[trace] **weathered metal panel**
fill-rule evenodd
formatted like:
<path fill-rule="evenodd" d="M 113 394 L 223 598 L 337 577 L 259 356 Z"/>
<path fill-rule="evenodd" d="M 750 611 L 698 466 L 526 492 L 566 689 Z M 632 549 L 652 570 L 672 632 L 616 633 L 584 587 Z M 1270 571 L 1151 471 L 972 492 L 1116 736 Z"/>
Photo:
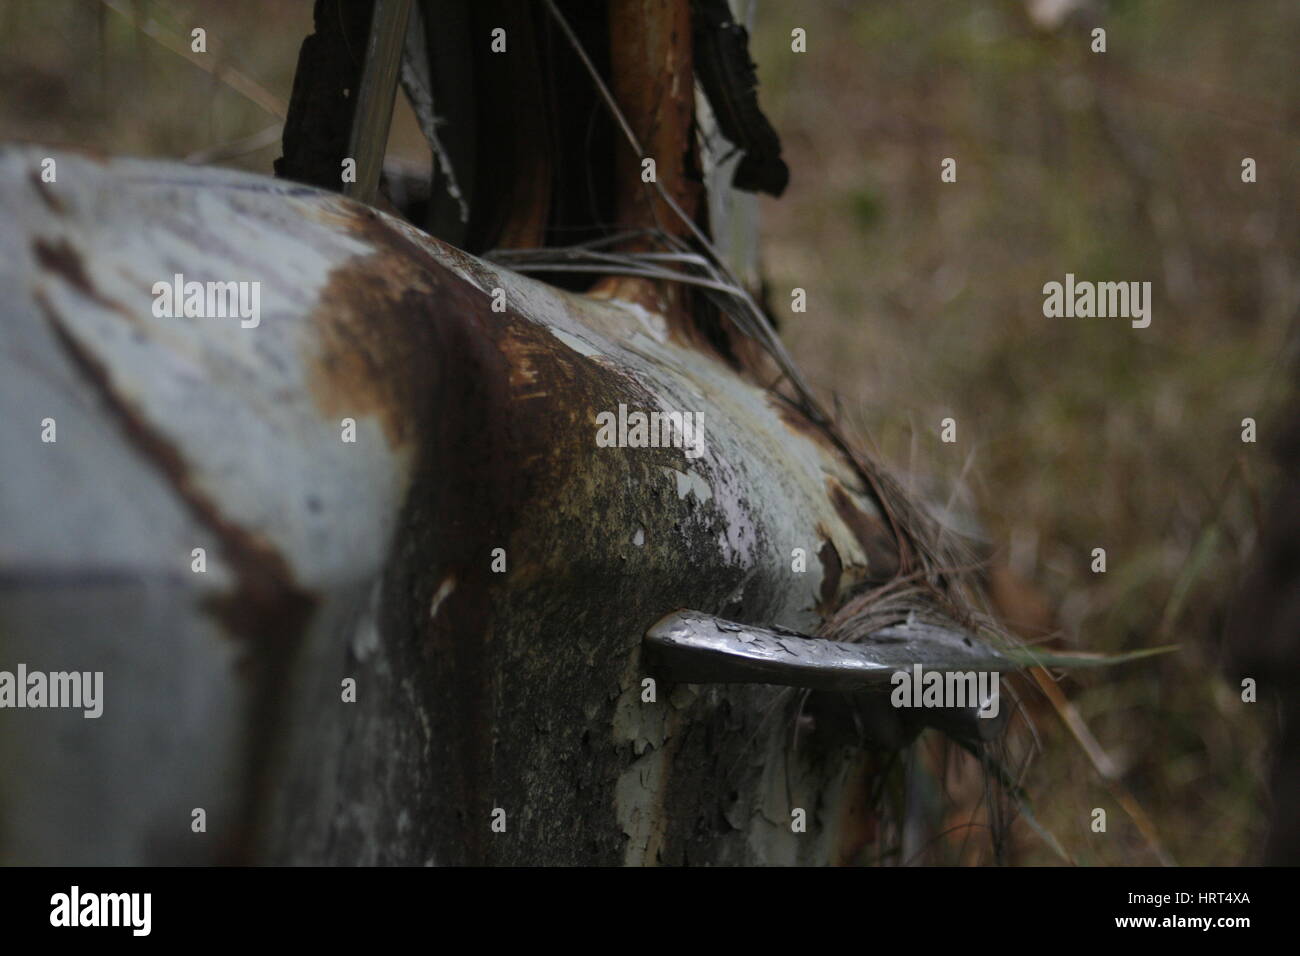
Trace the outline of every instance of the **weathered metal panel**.
<path fill-rule="evenodd" d="M 744 621 L 808 630 L 854 583 L 888 573 L 891 540 L 852 468 L 793 412 L 637 305 L 566 294 L 470 257 L 390 218 L 335 195 L 232 172 L 57 154 L 58 182 L 41 182 L 39 148 L 0 151 L 0 274 L 3 482 L 0 486 L 0 668 L 21 660 L 50 669 L 105 666 L 105 714 L 96 721 L 43 712 L 0 712 L 0 855 L 7 863 L 243 859 L 307 862 L 817 862 L 839 858 L 848 803 L 861 785 L 857 757 L 840 749 L 788 757 L 781 721 L 763 721 L 773 690 L 661 685 L 657 703 L 641 703 L 641 635 L 679 605 Z M 598 448 L 595 415 L 619 407 L 703 412 L 708 452 L 690 460 L 677 448 Z M 154 316 L 152 286 L 179 273 L 192 280 L 260 282 L 261 322 Z M 809 809 L 810 833 L 790 833 L 787 792 Z M 209 808 L 208 834 L 191 834 L 189 809 Z M 208 548 L 209 572 L 190 572 L 191 548 Z M 58 419 L 58 443 L 40 443 L 42 418 Z M 809 553 L 808 574 L 791 573 L 792 548 Z M 358 680 L 357 703 L 339 700 L 344 677 Z M 340 441 L 341 419 L 356 419 L 357 443 Z M 509 570 L 493 573 L 492 549 L 505 548 Z M 496 807 L 506 810 L 506 833 L 489 828 Z M 492 311 L 492 290 L 504 289 L 507 311 Z"/>

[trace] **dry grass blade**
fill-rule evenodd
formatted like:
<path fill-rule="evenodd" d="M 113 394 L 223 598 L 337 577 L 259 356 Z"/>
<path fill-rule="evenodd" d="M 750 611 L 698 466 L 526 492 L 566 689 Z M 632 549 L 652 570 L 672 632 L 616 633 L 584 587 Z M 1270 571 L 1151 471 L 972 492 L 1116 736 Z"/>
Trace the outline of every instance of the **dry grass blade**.
<path fill-rule="evenodd" d="M 143 34 L 177 55 L 182 57 L 274 116 L 282 120 L 287 116 L 287 103 L 243 73 L 206 54 L 197 54 L 192 51 L 189 42 L 168 30 L 151 18 L 139 20 L 123 0 L 99 0 L 103 5 L 128 20 Z"/>
<path fill-rule="evenodd" d="M 1174 867 L 1177 863 L 1164 847 L 1150 818 L 1121 781 L 1116 766 L 1089 728 L 1078 711 L 1047 672 L 1041 668 L 1033 668 L 1031 672 L 1038 685 L 1043 691 L 1064 723 L 1086 754 L 1116 800 L 1133 821 L 1162 865 Z"/>
<path fill-rule="evenodd" d="M 279 142 L 284 127 L 283 123 L 276 122 L 251 135 L 228 142 L 208 147 L 192 152 L 183 158 L 186 163 L 200 165 L 225 161 L 255 152 Z"/>
<path fill-rule="evenodd" d="M 356 179 L 344 184 L 344 194 L 369 204 L 375 202 L 389 135 L 410 11 L 410 0 L 377 0 L 374 7 L 364 67 L 349 139 L 349 156 L 356 161 Z"/>

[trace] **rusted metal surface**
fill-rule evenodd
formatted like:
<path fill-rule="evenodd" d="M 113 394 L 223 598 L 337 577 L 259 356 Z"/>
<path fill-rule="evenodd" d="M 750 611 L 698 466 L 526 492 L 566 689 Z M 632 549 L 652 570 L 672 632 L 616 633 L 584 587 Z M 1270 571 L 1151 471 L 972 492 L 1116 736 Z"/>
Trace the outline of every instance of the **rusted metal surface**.
<path fill-rule="evenodd" d="M 674 236 L 689 236 L 689 226 L 644 178 L 646 160 L 653 161 L 655 179 L 686 216 L 694 218 L 701 193 L 701 174 L 695 165 L 693 137 L 694 93 L 690 0 L 614 0 L 608 6 L 611 91 L 643 153 L 639 155 L 620 137 L 615 148 L 614 181 L 617 223 L 624 230 L 660 230 Z M 687 337 L 696 332 L 686 307 L 686 290 L 681 286 L 618 276 L 603 278 L 592 292 L 598 296 L 635 302 L 667 317 L 674 332 Z M 643 251 L 654 246 L 636 238 L 623 245 L 624 251 Z"/>
<path fill-rule="evenodd" d="M 0 510 L 0 661 L 105 672 L 105 714 L 95 722 L 47 712 L 0 713 L 0 856 L 5 862 L 272 861 L 315 862 L 815 862 L 838 859 L 845 798 L 861 790 L 862 755 L 810 745 L 791 756 L 780 721 L 765 721 L 771 688 L 674 685 L 641 662 L 641 635 L 675 606 L 804 632 L 817 628 L 819 609 L 891 570 L 858 524 L 882 520 L 855 469 L 822 440 L 790 426 L 771 396 L 716 359 L 669 336 L 665 318 L 634 303 L 570 295 L 487 264 L 339 196 L 238 173 L 58 154 L 58 183 L 34 185 L 44 151 L 28 148 L 0 152 L 0 292 L 7 338 L 0 348 L 0 444 L 6 455 Z M 680 448 L 599 448 L 595 415 L 622 405 L 703 412 L 707 454 L 688 460 Z M 261 282 L 261 321 L 254 329 L 230 319 L 155 317 L 150 287 L 178 272 L 190 279 Z M 791 832 L 789 796 L 808 811 L 809 833 Z M 191 808 L 208 809 L 208 834 L 190 833 Z M 208 573 L 190 572 L 191 548 L 208 548 Z M 58 419 L 58 443 L 39 442 L 42 418 Z M 340 681 L 357 680 L 357 702 L 340 702 Z M 340 441 L 341 419 L 356 420 L 356 444 Z M 659 677 L 655 702 L 642 702 L 644 677 Z M 791 572 L 794 548 L 808 554 L 808 573 Z M 506 810 L 507 832 L 491 831 L 492 809 Z M 492 311 L 493 289 L 504 289 L 507 312 Z M 505 549 L 506 572 L 492 571 L 495 548 Z"/>
<path fill-rule="evenodd" d="M 691 132 L 694 115 L 694 81 L 689 0 L 611 0 L 609 11 L 612 91 L 645 155 L 635 155 L 626 143 L 619 141 L 615 162 L 619 223 L 626 228 L 653 228 L 657 225 L 673 235 L 688 236 L 688 228 L 653 190 L 645 188 L 642 162 L 648 158 L 654 159 L 657 178 L 687 216 L 693 216 L 700 195 L 699 172 L 687 166 L 693 157 Z"/>

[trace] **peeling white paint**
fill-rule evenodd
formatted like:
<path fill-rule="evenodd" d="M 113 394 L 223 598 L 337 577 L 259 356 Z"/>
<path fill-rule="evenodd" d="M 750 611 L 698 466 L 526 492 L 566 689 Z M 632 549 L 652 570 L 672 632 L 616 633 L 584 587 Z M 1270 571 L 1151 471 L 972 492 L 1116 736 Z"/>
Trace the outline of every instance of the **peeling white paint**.
<path fill-rule="evenodd" d="M 669 342 L 669 335 L 667 321 L 662 315 L 650 311 L 638 303 L 620 299 L 610 299 L 610 304 L 631 314 L 637 321 L 642 329 L 653 342 L 663 344 Z"/>
<path fill-rule="evenodd" d="M 665 467 L 661 470 L 674 479 L 677 496 L 680 500 L 684 500 L 688 495 L 693 495 L 701 503 L 709 501 L 713 498 L 712 490 L 708 482 L 701 476 L 694 471 L 684 472 L 675 469 Z"/>
<path fill-rule="evenodd" d="M 553 335 L 567 346 L 585 357 L 589 358 L 602 355 L 601 350 L 588 342 L 584 338 L 553 326 L 550 330 Z"/>
<path fill-rule="evenodd" d="M 446 599 L 452 594 L 456 587 L 457 583 L 455 575 L 452 574 L 443 579 L 440 583 L 432 599 L 430 610 L 430 619 L 436 619 L 440 608 Z"/>
<path fill-rule="evenodd" d="M 666 793 L 670 754 L 663 750 L 653 750 L 636 760 L 618 779 L 615 786 L 615 804 L 619 825 L 628 838 L 624 853 L 624 863 L 628 866 L 652 865 L 657 862 L 657 852 L 663 838 L 665 821 L 656 800 Z"/>
<path fill-rule="evenodd" d="M 380 637 L 378 629 L 378 616 L 381 599 L 381 585 L 377 580 L 371 589 L 369 604 L 366 612 L 358 623 L 352 641 L 352 652 L 359 662 L 366 663 L 380 648 Z"/>

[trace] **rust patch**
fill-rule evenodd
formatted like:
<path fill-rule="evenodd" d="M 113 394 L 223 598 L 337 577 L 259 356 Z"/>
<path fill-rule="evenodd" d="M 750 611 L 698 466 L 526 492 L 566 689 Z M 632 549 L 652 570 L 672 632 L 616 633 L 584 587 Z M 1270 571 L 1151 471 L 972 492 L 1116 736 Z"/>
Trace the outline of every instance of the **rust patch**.
<path fill-rule="evenodd" d="M 767 400 L 787 426 L 797 433 L 805 436 L 819 445 L 832 451 L 837 458 L 844 458 L 842 450 L 822 426 L 815 423 L 788 399 L 780 393 L 769 391 Z"/>
<path fill-rule="evenodd" d="M 37 237 L 33 244 L 33 251 L 41 267 L 62 277 L 82 294 L 89 298 L 100 300 L 99 294 L 92 285 L 86 273 L 80 254 L 65 240 L 48 241 Z"/>
<path fill-rule="evenodd" d="M 44 269 L 59 276 L 85 297 L 136 322 L 135 317 L 120 303 L 105 296 L 94 287 L 86 273 L 81 255 L 64 239 L 50 241 L 40 238 L 33 240 L 33 252 L 39 265 Z"/>
<path fill-rule="evenodd" d="M 608 9 L 611 90 L 646 156 L 656 158 L 656 179 L 688 217 L 694 217 L 702 191 L 693 157 L 694 86 L 690 3 L 686 0 L 615 0 Z M 641 179 L 642 160 L 620 136 L 615 157 L 619 225 L 630 228 L 661 228 L 684 237 L 690 230 L 654 189 L 647 189 Z"/>
<path fill-rule="evenodd" d="M 823 538 L 823 543 L 818 553 L 818 557 L 823 567 L 823 577 L 820 585 L 818 612 L 825 618 L 836 608 L 843 568 L 841 560 L 836 547 L 823 530 L 819 528 Z"/>
<path fill-rule="evenodd" d="M 495 840 L 486 824 L 494 806 L 521 799 L 540 805 L 568 805 L 575 787 L 609 795 L 599 851 L 623 856 L 612 787 L 632 756 L 619 747 L 593 749 L 600 756 L 567 764 L 558 772 L 535 756 L 539 745 L 559 748 L 585 720 L 595 740 L 608 733 L 614 699 L 604 700 L 596 675 L 623 673 L 646 622 L 664 613 L 649 582 L 621 569 L 629 558 L 607 532 L 616 522 L 591 516 L 591 489 L 618 489 L 626 481 L 654 475 L 679 450 L 633 456 L 596 452 L 593 412 L 626 403 L 645 407 L 651 398 L 635 377 L 584 358 L 508 300 L 506 313 L 493 313 L 489 293 L 457 274 L 455 252 L 357 206 L 339 227 L 363 241 L 374 253 L 349 259 L 332 273 L 311 319 L 313 337 L 303 345 L 328 344 L 311 359 L 311 395 L 327 408 L 371 396 L 379 414 L 404 416 L 411 453 L 410 493 L 397 522 L 397 535 L 383 585 L 386 642 L 412 651 L 408 678 L 419 711 L 438 732 L 421 743 L 420 765 L 437 768 L 438 781 L 421 792 L 422 812 L 446 823 L 427 835 L 430 856 L 450 865 L 521 860 L 518 841 Z M 361 365 L 341 352 L 373 337 L 373 348 L 393 352 Z M 690 581 L 680 562 L 664 559 L 652 568 L 657 581 Z M 492 573 L 492 552 L 499 546 L 509 555 L 506 574 Z M 382 393 L 364 380 L 376 367 L 390 370 Z M 656 799 L 699 801 L 666 785 Z M 720 571 L 715 584 L 700 583 L 700 594 L 725 594 Z M 646 504 L 671 516 L 676 500 Z M 601 508 L 611 513 L 631 512 L 619 499 Z M 663 846 L 666 860 L 677 855 L 670 831 Z M 544 852 L 581 854 L 556 842 Z M 627 627 L 592 628 L 598 622 L 626 622 Z M 578 703 L 601 708 L 593 718 Z M 441 592 L 436 618 L 429 611 Z M 453 575 L 455 590 L 442 586 Z"/>
<path fill-rule="evenodd" d="M 355 206 L 339 225 L 377 249 L 374 255 L 334 271 L 320 297 L 322 307 L 313 319 L 314 338 L 323 344 L 310 366 L 314 369 L 308 386 L 314 403 L 325 415 L 376 415 L 391 445 L 398 448 L 437 433 L 434 422 L 411 412 L 428 407 L 428 397 L 447 386 L 439 378 L 469 379 L 471 388 L 482 387 L 486 379 L 470 372 L 487 364 L 511 393 L 499 397 L 504 402 L 568 393 L 578 357 L 545 330 L 519 315 L 508 302 L 506 313 L 491 312 L 491 295 L 457 274 L 416 241 L 363 206 Z M 446 245 L 485 286 L 494 287 L 499 280 L 476 261 Z M 549 415 L 543 428 L 553 432 L 558 430 Z M 486 342 L 493 354 L 480 354 Z M 550 416 L 564 411 L 551 407 Z"/>
<path fill-rule="evenodd" d="M 349 276 L 346 290 L 333 280 L 322 296 L 323 301 L 342 300 L 358 321 L 346 322 L 332 321 L 319 325 L 322 350 L 313 364 L 309 388 L 315 404 L 325 417 L 377 417 L 389 444 L 396 449 L 408 444 L 414 436 L 415 422 L 410 418 L 410 395 L 437 369 L 428 349 L 419 347 L 428 343 L 429 335 L 418 326 L 426 320 L 416 308 L 408 311 L 405 320 L 399 304 L 404 296 L 420 294 L 417 289 L 402 290 L 399 281 L 374 272 L 360 272 Z M 395 346 L 398 341 L 409 344 L 407 351 Z"/>
<path fill-rule="evenodd" d="M 44 204 L 53 212 L 61 215 L 66 212 L 66 208 L 61 198 L 51 189 L 49 184 L 43 180 L 39 171 L 34 169 L 29 174 L 30 180 Z"/>
<path fill-rule="evenodd" d="M 198 487 L 178 447 L 151 426 L 113 387 L 110 374 L 102 363 L 74 337 L 43 295 L 37 292 L 37 300 L 61 346 L 86 379 L 92 383 L 117 420 L 129 442 L 162 471 L 197 520 L 216 534 L 238 583 L 234 593 L 214 601 L 214 611 L 231 634 L 241 638 L 274 640 L 289 627 L 303 624 L 316 599 L 297 585 L 291 570 L 280 553 L 264 539 L 224 517 L 215 502 Z"/>
<path fill-rule="evenodd" d="M 872 756 L 865 754 L 855 758 L 855 766 L 841 796 L 837 835 L 838 839 L 834 851 L 833 866 L 852 866 L 857 864 L 862 852 L 877 839 L 878 812 L 871 798 L 874 783 L 880 770 Z"/>
<path fill-rule="evenodd" d="M 138 411 L 115 391 L 109 370 L 73 335 L 40 291 L 35 296 L 56 338 L 73 363 L 98 392 L 120 426 L 126 439 L 163 473 L 196 520 L 213 532 L 237 582 L 233 591 L 207 599 L 206 607 L 228 633 L 247 645 L 240 667 L 255 687 L 246 737 L 248 777 L 240 819 L 224 852 L 228 862 L 248 862 L 253 851 L 258 814 L 266 802 L 271 752 L 281 708 L 281 690 L 289 681 L 293 656 L 318 600 L 299 585 L 283 556 L 265 539 L 223 516 L 216 502 L 199 488 L 178 447 L 150 425 Z"/>
<path fill-rule="evenodd" d="M 690 0 L 615 0 L 607 6 L 611 90 L 642 152 L 639 156 L 618 133 L 614 153 L 615 215 L 620 228 L 632 231 L 657 229 L 684 238 L 692 231 L 660 193 L 661 188 L 687 219 L 695 220 L 704 190 L 694 150 L 694 84 Z M 591 291 L 595 297 L 625 299 L 664 317 L 672 341 L 691 349 L 726 358 L 716 342 L 710 342 L 692 291 L 680 284 L 626 276 L 612 276 L 599 280 Z M 655 158 L 657 187 L 651 187 L 641 180 L 643 156 Z M 619 244 L 620 252 L 649 251 L 657 246 L 644 237 Z"/>
<path fill-rule="evenodd" d="M 889 528 L 879 520 L 862 511 L 836 479 L 828 477 L 826 481 L 827 491 L 834 508 L 861 546 L 868 558 L 868 580 L 881 583 L 895 576 L 899 569 L 899 559 L 895 539 Z"/>
<path fill-rule="evenodd" d="M 385 583 L 397 640 L 418 648 L 423 669 L 409 676 L 422 689 L 420 705 L 439 729 L 426 758 L 444 778 L 429 812 L 460 823 L 438 828 L 434 856 L 451 863 L 485 863 L 510 850 L 492 840 L 484 821 L 520 768 L 505 756 L 515 744 L 501 741 L 501 727 L 516 727 L 520 691 L 513 670 L 502 663 L 520 646 L 500 608 L 511 592 L 547 563 L 552 537 L 527 533 L 538 524 L 537 506 L 572 479 L 573 465 L 591 454 L 595 430 L 584 426 L 593 409 L 610 406 L 610 373 L 576 354 L 546 329 L 508 306 L 505 314 L 491 311 L 491 296 L 447 267 L 414 237 L 360 206 L 342 227 L 374 248 L 374 254 L 349 261 L 332 273 L 311 324 L 324 349 L 311 360 L 310 395 L 326 413 L 363 407 L 380 417 L 391 440 L 410 443 L 412 496 L 402 511 L 394 552 L 407 558 L 390 564 Z M 507 549 L 509 574 L 493 574 L 489 563 L 496 547 Z M 458 585 L 443 596 L 435 619 L 429 612 L 441 583 L 453 574 Z"/>
<path fill-rule="evenodd" d="M 414 419 L 411 410 L 427 406 L 426 396 L 438 388 L 435 379 L 446 371 L 444 326 L 463 314 L 489 310 L 490 297 L 443 266 L 431 254 L 364 206 L 349 206 L 343 209 L 337 225 L 371 244 L 378 251 L 355 266 L 335 270 L 319 300 L 326 306 L 315 318 L 315 330 L 323 348 L 310 364 L 314 371 L 308 386 L 315 405 L 326 415 L 376 415 L 390 444 L 396 449 L 430 433 L 431 422 Z"/>

